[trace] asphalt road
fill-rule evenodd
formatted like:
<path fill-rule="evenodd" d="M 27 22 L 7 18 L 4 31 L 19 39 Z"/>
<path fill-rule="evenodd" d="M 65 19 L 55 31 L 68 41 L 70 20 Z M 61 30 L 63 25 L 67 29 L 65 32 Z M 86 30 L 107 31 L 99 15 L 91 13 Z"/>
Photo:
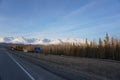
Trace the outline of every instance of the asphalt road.
<path fill-rule="evenodd" d="M 5 48 L 0 48 L 0 80 L 66 80 L 64 79 L 63 79 L 60 77 L 53 74 L 49 72 L 44 70 L 45 69 L 34 67 L 33 67 L 34 65 L 31 66 L 32 69 L 27 69 L 21 65 L 19 61 L 17 60 L 16 60 L 15 56 L 14 56 L 7 52 Z M 35 78 L 36 76 L 30 74 L 35 73 L 37 72 L 38 73 L 39 79 Z M 37 71 L 33 72 L 31 72 L 35 70 L 37 69 Z M 28 71 L 28 70 L 32 70 L 32 71 Z M 30 65 L 28 66 L 29 68 L 30 66 Z M 25 65 L 23 66 L 25 66 L 28 67 Z"/>
<path fill-rule="evenodd" d="M 6 52 L 4 48 L 0 48 L 0 80 L 32 80 L 18 65 L 18 63 L 17 65 L 9 55 L 8 52 Z"/>

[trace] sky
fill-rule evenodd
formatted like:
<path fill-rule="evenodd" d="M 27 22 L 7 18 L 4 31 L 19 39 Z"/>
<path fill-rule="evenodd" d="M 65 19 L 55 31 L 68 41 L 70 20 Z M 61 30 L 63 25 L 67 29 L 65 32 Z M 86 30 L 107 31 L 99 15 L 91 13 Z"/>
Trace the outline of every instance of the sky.
<path fill-rule="evenodd" d="M 16 37 L 21 36 L 29 38 L 87 38 L 91 40 L 94 39 L 101 37 L 103 38 L 107 32 L 110 36 L 115 36 L 120 37 L 120 0 L 0 0 L 0 37 Z"/>

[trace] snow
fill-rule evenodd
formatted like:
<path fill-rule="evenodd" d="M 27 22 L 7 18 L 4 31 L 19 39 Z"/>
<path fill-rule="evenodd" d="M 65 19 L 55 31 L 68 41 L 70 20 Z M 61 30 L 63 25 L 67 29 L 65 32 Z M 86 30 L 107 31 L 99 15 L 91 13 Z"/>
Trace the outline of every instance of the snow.
<path fill-rule="evenodd" d="M 53 39 L 39 38 L 31 38 L 17 37 L 3 37 L 5 38 L 0 38 L 0 43 L 7 43 L 20 44 L 39 44 L 43 45 L 54 44 L 65 44 L 66 43 L 73 44 L 73 43 L 77 45 L 80 45 L 85 43 L 85 40 L 81 39 L 68 38 L 64 39 Z"/>

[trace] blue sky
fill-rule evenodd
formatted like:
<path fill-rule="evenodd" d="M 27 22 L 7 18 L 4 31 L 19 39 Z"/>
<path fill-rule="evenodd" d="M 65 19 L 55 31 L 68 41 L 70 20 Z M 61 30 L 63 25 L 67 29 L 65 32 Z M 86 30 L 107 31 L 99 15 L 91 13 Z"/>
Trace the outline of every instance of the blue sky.
<path fill-rule="evenodd" d="M 15 37 L 20 36 L 36 38 L 79 38 L 98 39 L 96 38 L 101 37 L 103 38 L 105 36 L 106 32 L 110 34 L 112 36 L 116 36 L 120 37 L 120 0 L 0 0 L 0 37 L 12 36 Z"/>

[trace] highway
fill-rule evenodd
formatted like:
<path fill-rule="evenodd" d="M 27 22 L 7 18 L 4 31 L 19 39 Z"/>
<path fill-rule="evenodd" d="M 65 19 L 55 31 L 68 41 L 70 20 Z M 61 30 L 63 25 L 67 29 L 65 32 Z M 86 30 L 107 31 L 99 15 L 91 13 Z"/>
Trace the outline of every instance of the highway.
<path fill-rule="evenodd" d="M 13 61 L 13 60 L 8 53 L 9 52 L 6 52 L 4 48 L 0 48 L 0 80 L 32 80 L 31 77 L 29 77 L 25 72 L 25 71 L 20 68 L 21 67 L 17 65 L 19 64 L 15 64 L 17 63 Z"/>
<path fill-rule="evenodd" d="M 15 56 L 12 55 L 8 52 L 7 51 L 5 48 L 0 48 L 0 80 L 66 80 L 58 76 L 56 76 L 56 75 L 49 72 L 39 67 L 39 69 L 38 67 L 37 70 L 34 68 L 36 68 L 36 67 L 32 67 L 35 65 L 30 66 L 29 64 L 29 67 L 34 69 L 33 69 L 29 69 L 32 70 L 30 71 L 22 66 L 18 60 L 16 60 Z M 37 77 L 34 75 L 32 75 L 30 74 L 35 73 L 37 74 Z M 37 71 L 35 72 L 33 71 L 35 70 Z M 38 76 L 40 78 L 37 78 Z"/>

